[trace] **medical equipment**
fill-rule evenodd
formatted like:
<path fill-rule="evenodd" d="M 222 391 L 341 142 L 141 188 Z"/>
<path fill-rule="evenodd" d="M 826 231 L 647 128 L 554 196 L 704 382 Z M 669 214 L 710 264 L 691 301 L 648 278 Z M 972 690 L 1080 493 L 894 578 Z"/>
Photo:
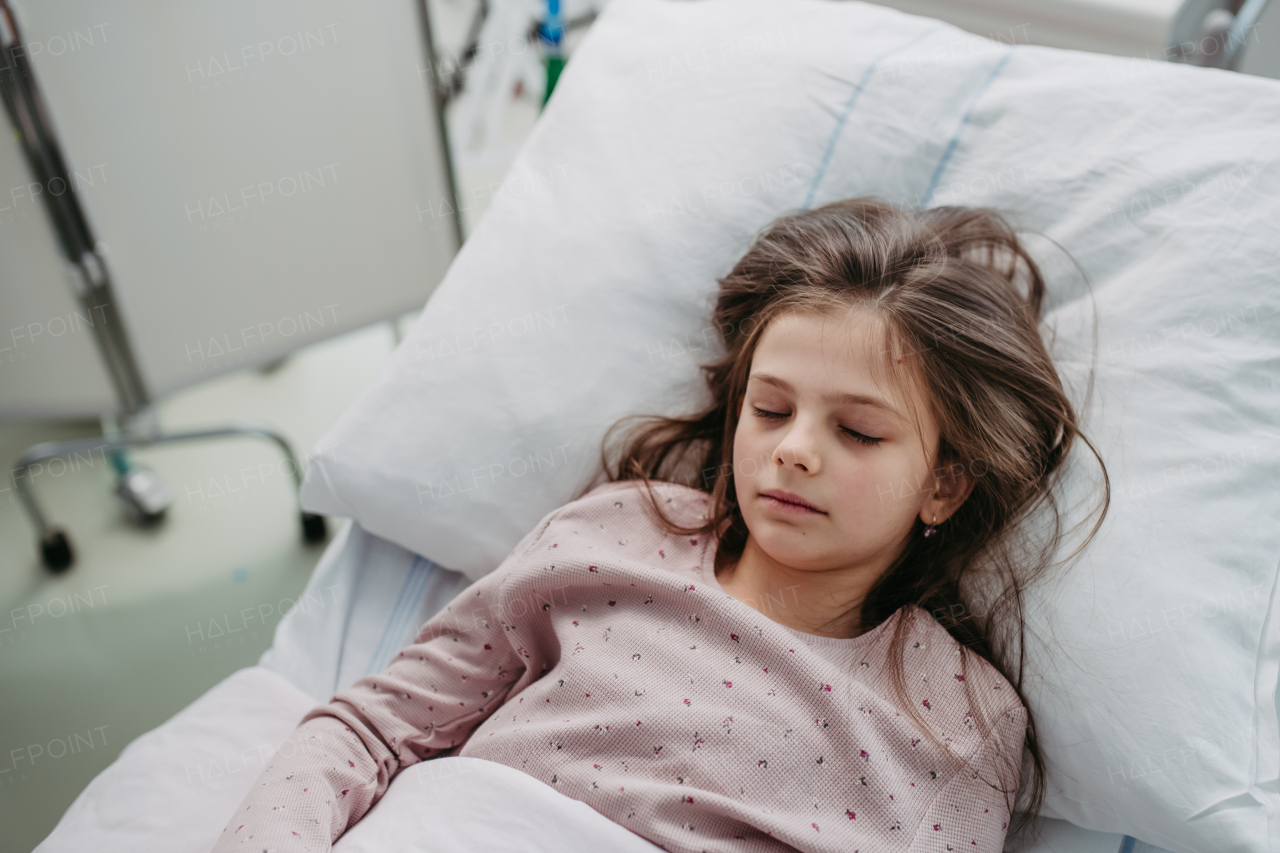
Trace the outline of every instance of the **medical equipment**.
<path fill-rule="evenodd" d="M 293 349 L 418 308 L 437 282 L 462 241 L 457 201 L 433 76 L 421 72 L 436 65 L 425 1 L 372 10 L 349 5 L 182 4 L 159 16 L 144 2 L 116 6 L 106 22 L 94 3 L 0 1 L 6 107 L 26 158 L 6 135 L 0 162 L 11 179 L 10 222 L 0 235 L 0 270 L 7 281 L 0 307 L 13 324 L 8 363 L 0 374 L 0 408 L 8 416 L 106 415 L 104 437 L 34 445 L 12 466 L 14 487 L 38 534 L 43 561 L 49 569 L 64 570 L 74 559 L 69 537 L 49 521 L 32 488 L 32 475 L 56 457 L 111 456 L 119 472 L 118 492 L 140 521 L 156 521 L 171 499 L 154 475 L 127 462 L 125 448 L 233 437 L 261 438 L 277 445 L 297 483 L 302 467 L 282 434 L 263 423 L 180 430 L 164 429 L 151 406 L 158 398 L 231 370 L 274 364 Z M 323 516 L 301 513 L 305 541 L 326 537 Z M 361 62 L 346 61 L 348 50 L 361 50 Z M 97 342 L 100 364 L 87 342 Z"/>
<path fill-rule="evenodd" d="M 543 101 L 544 105 L 554 91 L 555 84 L 564 68 L 563 42 L 565 29 L 559 0 L 547 0 L 547 16 L 539 28 L 539 34 L 544 44 L 545 60 L 547 64 L 547 75 Z"/>
<path fill-rule="evenodd" d="M 1280 344 L 1272 318 L 1280 307 L 1273 281 L 1280 248 L 1256 222 L 1274 219 L 1280 202 L 1273 131 L 1280 118 L 1280 83 L 1204 68 L 982 40 L 942 23 L 863 3 L 810 0 L 614 0 L 584 39 L 507 181 L 524 189 L 498 197 L 384 372 L 324 440 L 338 450 L 313 459 L 302 492 L 305 507 L 355 519 L 319 565 L 307 591 L 317 599 L 331 586 L 334 604 L 289 615 L 263 663 L 319 702 L 366 671 L 377 671 L 457 585 L 490 572 L 539 518 L 570 499 L 594 471 L 604 430 L 627 412 L 686 413 L 702 391 L 698 365 L 717 355 L 717 336 L 744 332 L 706 327 L 716 283 L 762 227 L 784 211 L 869 194 L 903 205 L 994 205 L 1046 240 L 1028 237 L 1052 289 L 1043 328 L 1056 362 L 1111 473 L 1113 502 L 1107 523 L 1081 557 L 1028 591 L 1027 695 L 1048 761 L 1047 848 L 1112 853 L 1152 843 L 1171 851 L 1274 850 L 1278 832 L 1280 619 L 1276 612 L 1280 498 L 1270 486 L 1280 471 L 1275 432 L 1280 406 L 1270 375 Z M 112 773 L 163 776 L 168 768 L 138 759 L 109 770 L 69 813 L 44 849 L 68 849 L 90 832 Z M 1061 496 L 1068 528 L 1092 506 L 1099 484 L 1084 454 L 1073 462 Z M 145 800 L 149 816 L 167 792 L 156 782 Z M 1069 264 L 1048 241 L 1060 243 L 1081 266 Z"/>

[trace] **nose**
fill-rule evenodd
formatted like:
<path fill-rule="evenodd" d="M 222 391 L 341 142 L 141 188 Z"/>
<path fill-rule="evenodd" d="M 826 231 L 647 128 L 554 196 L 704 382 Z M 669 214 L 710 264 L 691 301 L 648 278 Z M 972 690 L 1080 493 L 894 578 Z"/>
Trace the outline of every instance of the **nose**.
<path fill-rule="evenodd" d="M 802 418 L 797 415 L 774 451 L 774 460 L 780 466 L 792 465 L 809 473 L 817 473 L 820 463 L 811 426 Z"/>

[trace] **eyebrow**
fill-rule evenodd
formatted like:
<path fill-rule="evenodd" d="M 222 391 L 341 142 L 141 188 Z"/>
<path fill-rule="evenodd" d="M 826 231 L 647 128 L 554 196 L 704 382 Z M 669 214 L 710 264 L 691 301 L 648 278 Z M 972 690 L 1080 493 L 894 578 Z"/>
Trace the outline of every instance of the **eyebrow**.
<path fill-rule="evenodd" d="M 821 401 L 825 404 L 833 406 L 848 405 L 868 405 L 882 409 L 891 414 L 900 417 L 898 411 L 880 398 L 865 395 L 837 392 L 825 394 L 821 397 Z M 787 381 L 772 375 L 760 373 L 753 373 L 747 378 L 756 380 L 779 388 L 789 393 L 795 394 L 795 388 Z"/>

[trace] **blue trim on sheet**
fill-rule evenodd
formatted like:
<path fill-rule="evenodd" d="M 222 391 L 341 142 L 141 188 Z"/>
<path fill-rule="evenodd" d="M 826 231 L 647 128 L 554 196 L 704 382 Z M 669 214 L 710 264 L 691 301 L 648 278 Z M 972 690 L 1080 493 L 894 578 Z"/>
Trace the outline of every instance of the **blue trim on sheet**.
<path fill-rule="evenodd" d="M 948 164 L 957 146 L 961 134 L 968 123 L 976 105 L 992 82 L 1002 71 L 1004 67 L 1013 54 L 1013 49 L 1009 48 L 990 73 L 986 80 L 974 95 L 969 104 L 949 142 L 934 172 L 927 190 L 920 205 L 922 208 L 927 206 L 935 190 L 941 175 Z"/>
<path fill-rule="evenodd" d="M 1117 853 L 1133 853 L 1134 848 L 1136 843 L 1136 839 L 1126 835 L 1123 839 L 1120 847 Z"/>
<path fill-rule="evenodd" d="M 435 564 L 415 554 L 411 568 L 406 577 L 384 630 L 367 666 L 365 674 L 370 674 L 381 671 L 383 667 L 382 662 L 386 655 L 390 654 L 400 642 L 409 621 L 416 609 L 428 580 L 436 568 Z"/>
<path fill-rule="evenodd" d="M 814 197 L 832 158 L 835 146 L 860 95 L 879 64 L 892 55 L 913 46 L 931 34 L 939 30 L 942 26 L 933 26 L 920 33 L 909 41 L 887 51 L 876 58 L 865 71 L 861 79 L 856 85 L 830 139 L 817 173 L 802 205 L 802 209 L 809 209 Z"/>

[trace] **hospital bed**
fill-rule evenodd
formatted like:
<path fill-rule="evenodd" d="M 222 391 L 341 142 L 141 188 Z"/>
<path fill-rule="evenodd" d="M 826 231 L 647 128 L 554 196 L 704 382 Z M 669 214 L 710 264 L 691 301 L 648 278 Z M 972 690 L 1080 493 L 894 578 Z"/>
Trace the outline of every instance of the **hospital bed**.
<path fill-rule="evenodd" d="M 596 463 L 603 429 L 626 411 L 683 413 L 699 392 L 697 367 L 716 346 L 707 315 L 715 284 L 759 228 L 784 211 L 860 194 L 905 204 L 993 205 L 1049 239 L 1030 238 L 1050 285 L 1045 331 L 1055 360 L 1110 471 L 1113 500 L 1108 522 L 1076 563 L 1028 592 L 1027 700 L 1036 714 L 1050 773 L 1041 838 L 1015 853 L 1125 853 L 1280 850 L 1280 727 L 1276 696 L 1280 657 L 1280 493 L 1280 400 L 1273 374 L 1280 357 L 1280 247 L 1274 225 L 1280 212 L 1280 83 L 1219 71 L 985 41 L 939 22 L 857 2 L 806 0 L 614 0 L 592 27 L 494 202 L 385 371 L 322 441 L 302 488 L 308 510 L 348 518 L 258 666 L 234 674 L 158 729 L 139 738 L 81 794 L 39 850 L 204 851 L 302 714 L 364 674 L 378 672 L 426 619 L 499 562 L 542 516 L 569 500 Z M 336 850 L 656 850 L 570 797 L 507 767 L 451 755 L 409 767 Z M 1073 459 L 1062 498 L 1070 522 L 1098 487 L 1086 465 Z M 1078 268 L 1053 252 L 1053 241 L 1070 251 Z"/>

